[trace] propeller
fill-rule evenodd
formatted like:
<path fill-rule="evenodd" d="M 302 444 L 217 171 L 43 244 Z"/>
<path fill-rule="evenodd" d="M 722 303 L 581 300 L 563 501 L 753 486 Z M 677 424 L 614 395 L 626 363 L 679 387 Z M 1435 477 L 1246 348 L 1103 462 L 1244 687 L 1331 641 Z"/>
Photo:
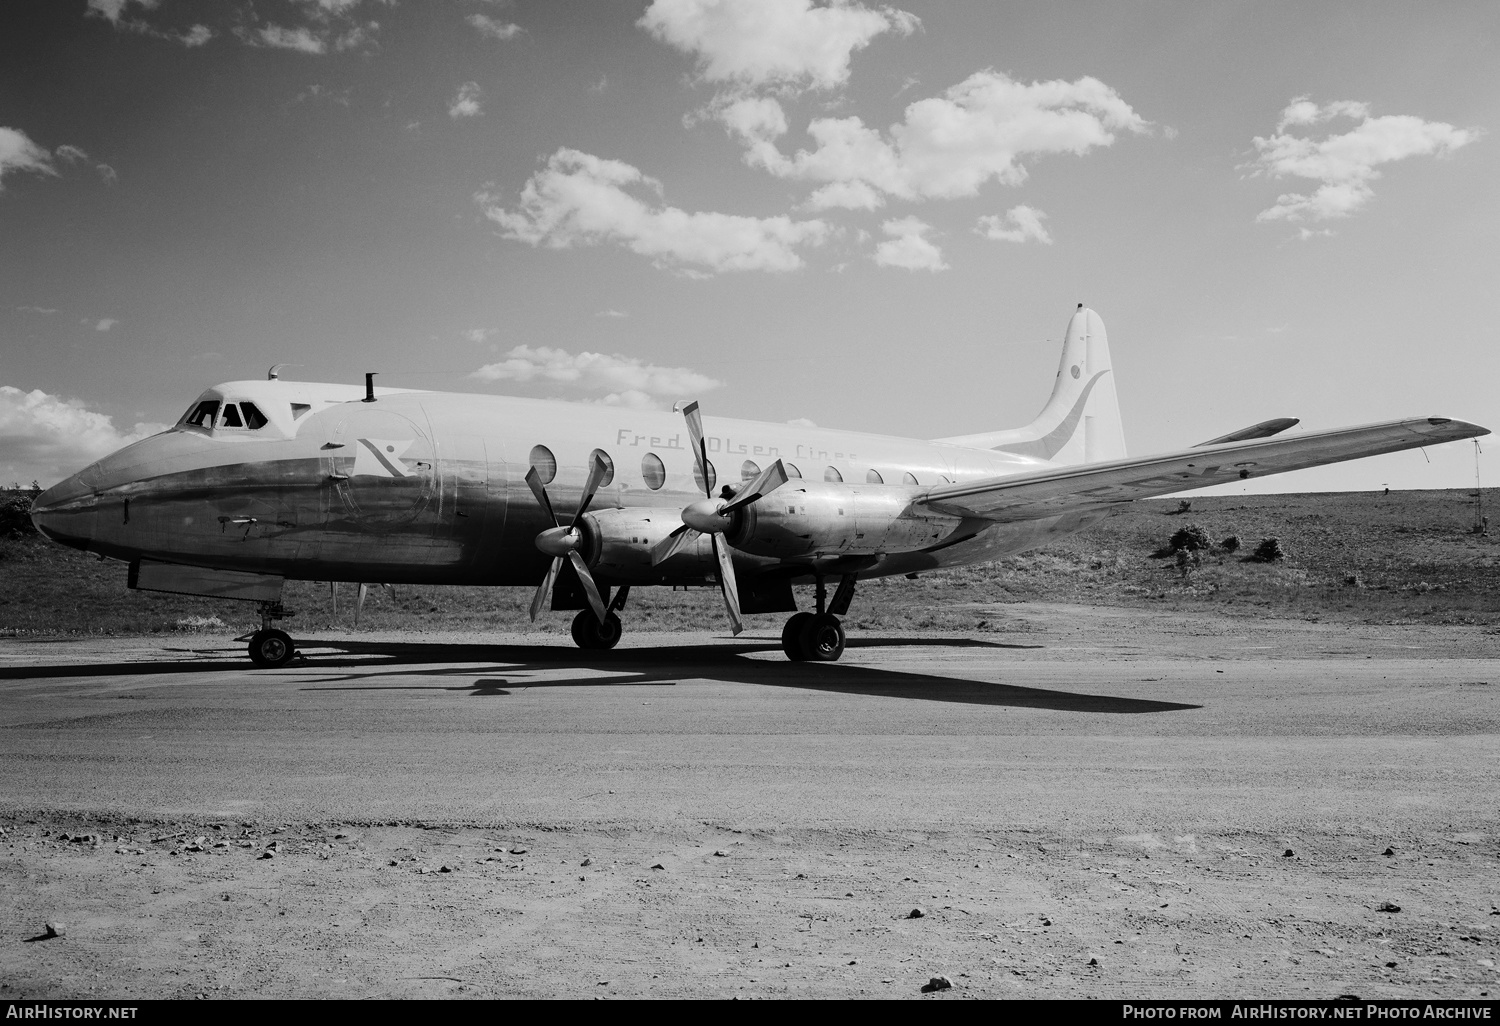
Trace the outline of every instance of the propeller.
<path fill-rule="evenodd" d="M 709 535 L 719 570 L 719 582 L 734 634 L 741 633 L 743 626 L 738 601 L 737 585 L 729 546 L 723 535 L 731 526 L 733 512 L 757 501 L 789 480 L 780 458 L 730 498 L 713 497 L 699 405 L 695 400 L 683 408 L 692 443 L 699 478 L 704 486 L 705 498 L 689 504 L 682 512 L 683 525 L 675 530 L 653 548 L 651 556 L 653 566 L 665 561 L 703 534 Z"/>
<path fill-rule="evenodd" d="M 527 473 L 526 482 L 554 525 L 540 533 L 535 540 L 536 547 L 543 553 L 554 557 L 535 594 L 530 607 L 530 617 L 533 623 L 548 600 L 565 561 L 572 564 L 582 584 L 591 607 L 601 625 L 607 620 L 607 610 L 587 565 L 577 550 L 583 541 L 581 521 L 607 472 L 606 465 L 595 454 L 591 459 L 589 473 L 578 508 L 567 528 L 560 524 L 537 470 L 533 466 Z"/>

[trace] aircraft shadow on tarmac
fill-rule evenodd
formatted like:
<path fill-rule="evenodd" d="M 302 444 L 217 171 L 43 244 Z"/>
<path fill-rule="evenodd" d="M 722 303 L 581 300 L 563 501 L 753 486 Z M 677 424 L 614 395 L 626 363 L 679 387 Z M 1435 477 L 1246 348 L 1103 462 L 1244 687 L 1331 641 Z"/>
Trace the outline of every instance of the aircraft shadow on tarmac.
<path fill-rule="evenodd" d="M 236 660 L 199 660 L 0 667 L 0 680 L 191 673 L 234 673 L 243 687 L 242 673 L 284 674 L 312 670 L 341 671 L 299 680 L 305 691 L 453 691 L 477 697 L 503 697 L 525 688 L 658 686 L 699 679 L 782 688 L 976 705 L 1119 714 L 1172 712 L 1201 708 L 1197 705 L 1029 687 L 949 676 L 838 663 L 789 662 L 780 657 L 779 643 L 761 640 L 592 652 L 552 645 L 489 645 L 316 639 L 304 643 L 310 652 L 279 671 L 254 671 Z M 901 647 L 1016 649 L 1044 647 L 968 639 L 859 637 L 848 639 L 848 649 Z M 433 682 L 433 678 L 466 678 L 470 683 L 459 686 Z M 585 671 L 576 676 L 558 675 L 559 669 Z M 745 657 L 775 652 L 773 660 Z M 531 680 L 537 672 L 548 676 Z"/>
<path fill-rule="evenodd" d="M 387 657 L 381 666 L 362 665 L 343 674 L 307 680 L 308 685 L 332 685 L 308 690 L 446 690 L 499 698 L 525 688 L 542 687 L 673 685 L 683 680 L 702 679 L 784 688 L 967 704 L 1116 714 L 1178 711 L 1201 708 L 1195 705 L 1018 686 L 964 678 L 844 664 L 743 658 L 754 653 L 781 652 L 775 642 L 752 641 L 593 653 L 550 646 L 484 646 L 349 641 L 328 644 L 351 655 Z M 848 648 L 911 646 L 1005 648 L 1038 648 L 1043 647 L 962 639 L 850 638 Z M 430 664 L 468 660 L 503 663 L 465 686 L 396 683 L 392 678 L 473 677 L 475 667 L 435 668 Z M 504 677 L 505 672 L 588 670 L 588 675 L 539 679 Z M 403 663 L 423 663 L 422 668 L 392 669 Z M 314 654 L 305 666 L 323 662 Z"/>

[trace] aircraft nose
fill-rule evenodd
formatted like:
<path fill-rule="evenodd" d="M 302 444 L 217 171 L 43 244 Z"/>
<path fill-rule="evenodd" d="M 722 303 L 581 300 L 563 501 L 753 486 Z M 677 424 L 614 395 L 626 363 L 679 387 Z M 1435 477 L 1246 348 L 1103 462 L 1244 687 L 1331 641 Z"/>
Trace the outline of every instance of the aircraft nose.
<path fill-rule="evenodd" d="M 86 550 L 94 533 L 94 522 L 99 497 L 96 491 L 82 480 L 83 474 L 77 474 L 46 490 L 34 500 L 31 513 L 33 523 L 41 534 L 57 543 Z"/>

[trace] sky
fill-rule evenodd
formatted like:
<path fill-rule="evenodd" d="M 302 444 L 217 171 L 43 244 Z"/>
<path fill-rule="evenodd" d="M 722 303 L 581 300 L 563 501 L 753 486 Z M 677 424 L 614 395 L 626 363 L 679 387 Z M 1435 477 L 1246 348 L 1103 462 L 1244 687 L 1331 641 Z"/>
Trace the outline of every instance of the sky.
<path fill-rule="evenodd" d="M 1063 329 L 1080 301 L 1107 323 L 1126 438 L 1132 455 L 1177 449 L 1274 416 L 1301 417 L 1303 430 L 1438 414 L 1500 427 L 1500 147 L 1500 4 L 1485 2 L 1407 3 L 817 3 L 807 0 L 10 0 L 0 12 L 0 483 L 53 483 L 121 444 L 173 422 L 204 388 L 287 364 L 283 377 L 452 390 L 665 408 L 696 397 L 708 414 L 933 438 L 1026 424 L 1051 391 Z M 1229 491 L 1463 487 L 1500 484 L 1500 460 L 1482 440 L 1286 475 Z"/>

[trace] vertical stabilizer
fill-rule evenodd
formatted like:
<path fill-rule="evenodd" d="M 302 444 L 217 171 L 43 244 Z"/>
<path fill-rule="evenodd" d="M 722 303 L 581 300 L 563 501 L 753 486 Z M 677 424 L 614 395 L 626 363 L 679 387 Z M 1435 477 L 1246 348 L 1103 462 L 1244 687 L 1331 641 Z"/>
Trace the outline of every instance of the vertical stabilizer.
<path fill-rule="evenodd" d="M 1096 313 L 1080 304 L 1068 324 L 1057 376 L 1050 399 L 1032 423 L 1022 428 L 938 439 L 943 442 L 978 448 L 992 448 L 1063 464 L 1089 463 L 1124 458 L 1126 454 L 1106 331 L 1102 320 Z"/>

